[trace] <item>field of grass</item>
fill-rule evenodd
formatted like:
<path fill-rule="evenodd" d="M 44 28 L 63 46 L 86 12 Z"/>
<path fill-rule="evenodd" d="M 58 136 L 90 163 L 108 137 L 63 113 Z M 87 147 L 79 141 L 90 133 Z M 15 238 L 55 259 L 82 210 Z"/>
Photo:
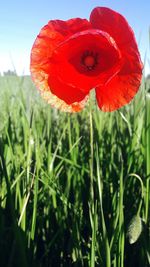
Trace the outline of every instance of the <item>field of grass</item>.
<path fill-rule="evenodd" d="M 138 94 L 131 104 L 118 111 L 110 113 L 104 113 L 99 110 L 92 99 L 82 112 L 75 114 L 63 113 L 52 108 L 44 102 L 38 94 L 29 77 L 0 77 L 0 84 L 0 214 L 0 267 L 61 267 L 66 266 L 87 267 L 148 267 L 150 263 L 150 238 L 149 234 L 150 214 L 150 96 L 150 84 L 144 81 Z"/>

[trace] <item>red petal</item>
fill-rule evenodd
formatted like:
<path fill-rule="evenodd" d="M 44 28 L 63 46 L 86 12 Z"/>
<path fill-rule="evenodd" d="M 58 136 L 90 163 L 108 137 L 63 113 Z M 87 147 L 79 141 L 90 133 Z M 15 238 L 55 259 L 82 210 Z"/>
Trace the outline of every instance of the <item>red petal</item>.
<path fill-rule="evenodd" d="M 137 72 L 141 73 L 142 65 L 137 45 L 133 31 L 124 17 L 120 14 L 108 8 L 103 7 L 99 7 L 97 8 L 96 8 L 91 12 L 90 21 L 93 27 L 94 28 L 99 29 L 106 32 L 110 34 L 110 35 L 115 41 L 120 50 L 125 65 L 123 69 L 125 68 L 130 74 L 131 70 Z"/>
<path fill-rule="evenodd" d="M 31 60 L 30 67 L 32 78 L 36 85 L 42 93 L 44 98 L 48 98 L 48 102 L 52 102 L 55 105 L 64 110 L 72 111 L 76 111 L 82 108 L 83 103 L 75 104 L 70 104 L 70 108 L 63 100 L 59 100 L 58 97 L 54 97 L 50 90 L 48 82 L 50 65 L 50 60 L 52 55 L 54 51 L 60 43 L 73 34 L 77 33 L 76 32 L 89 29 L 91 26 L 89 22 L 85 19 L 76 18 L 65 21 L 57 20 L 51 21 L 41 29 L 40 33 L 37 37 L 32 48 L 31 55 Z M 82 96 L 81 98 L 83 99 L 83 92 L 78 95 Z M 52 101 L 50 101 L 49 97 L 52 97 Z M 74 102 L 77 100 L 73 101 Z"/>
<path fill-rule="evenodd" d="M 134 35 L 132 30 L 127 21 L 121 14 L 117 13 L 117 12 L 105 7 L 96 7 L 91 13 L 90 17 L 90 21 L 93 27 L 94 28 L 99 29 L 106 32 L 110 34 L 111 38 L 112 36 L 113 38 L 119 47 L 127 45 L 134 40 L 135 41 Z M 134 42 L 134 48 L 138 49 L 137 48 L 136 42 Z"/>
<path fill-rule="evenodd" d="M 38 70 L 41 69 L 47 71 L 47 70 L 49 66 L 49 60 L 51 57 L 55 48 L 67 37 L 81 30 L 85 30 L 90 28 L 91 27 L 88 21 L 84 19 L 80 19 L 78 18 L 76 19 L 72 19 L 67 21 L 63 21 L 59 20 L 49 21 L 48 25 L 46 25 L 42 28 L 33 45 L 31 52 L 31 64 L 30 62 L 31 73 L 32 75 L 32 68 L 37 68 Z"/>
<path fill-rule="evenodd" d="M 56 69 L 52 70 L 50 75 L 49 76 L 48 81 L 49 87 L 52 93 L 64 101 L 69 105 L 75 102 L 79 102 L 83 100 L 86 97 L 87 93 L 86 94 L 78 88 L 71 84 L 69 85 L 63 82 L 65 81 L 61 80 L 59 76 L 58 76 L 56 72 L 55 74 L 55 70 Z"/>
<path fill-rule="evenodd" d="M 65 37 L 65 38 L 70 36 L 78 32 L 86 30 L 91 28 L 91 25 L 89 21 L 85 19 L 78 18 L 74 18 L 66 21 L 58 20 L 52 20 L 48 22 L 48 26 L 49 26 L 51 32 L 53 31 L 58 33 Z"/>
<path fill-rule="evenodd" d="M 78 19 L 72 19 L 67 21 L 63 21 L 59 20 L 49 21 L 49 23 L 42 28 L 33 45 L 31 53 L 31 66 L 37 64 L 43 65 L 44 68 L 46 62 L 48 61 L 52 54 L 54 50 L 60 43 L 60 42 L 64 41 L 67 36 L 67 38 L 71 35 L 81 30 L 85 30 L 90 28 L 91 27 L 89 22 L 85 19 L 81 19 L 77 18 Z"/>
<path fill-rule="evenodd" d="M 104 31 L 110 34 L 113 38 L 118 46 L 122 56 L 122 66 L 119 72 L 104 86 L 96 89 L 96 95 L 99 107 L 104 111 L 113 111 L 130 102 L 138 90 L 141 82 L 142 72 L 143 67 L 141 61 L 140 56 L 134 35 L 133 31 L 124 17 L 118 13 L 110 9 L 103 7 L 95 8 L 92 12 L 90 17 L 90 21 L 93 27 Z"/>
<path fill-rule="evenodd" d="M 77 112 L 83 109 L 88 97 L 80 93 L 79 92 L 77 88 L 78 98 L 74 99 L 74 102 L 72 103 L 67 104 L 66 102 L 59 97 L 52 93 L 50 86 L 49 88 L 48 79 L 49 81 L 48 75 L 41 71 L 42 72 L 33 71 L 33 79 L 35 83 L 36 86 L 38 87 L 41 94 L 44 99 L 45 100 L 54 107 L 66 112 Z M 69 87 L 65 88 L 65 86 L 62 82 L 62 85 L 56 78 L 55 82 L 55 86 L 56 94 L 58 90 L 59 92 L 59 87 L 58 89 L 57 85 L 64 88 L 63 89 L 65 93 L 64 96 L 69 89 Z M 70 91 L 74 89 L 71 86 L 70 85 Z M 53 85 L 53 79 L 51 82 L 52 82 Z"/>
<path fill-rule="evenodd" d="M 109 112 L 118 109 L 127 104 L 132 100 L 139 88 L 141 81 L 141 74 L 135 73 L 130 73 L 132 74 L 123 75 L 119 74 L 112 78 L 105 86 L 96 88 L 96 96 L 99 107 L 102 111 Z"/>

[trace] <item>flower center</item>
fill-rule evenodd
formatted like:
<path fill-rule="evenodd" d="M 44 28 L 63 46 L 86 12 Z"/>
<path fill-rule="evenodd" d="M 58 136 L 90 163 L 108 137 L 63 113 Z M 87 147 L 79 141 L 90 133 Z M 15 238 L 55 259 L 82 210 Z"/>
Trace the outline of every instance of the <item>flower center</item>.
<path fill-rule="evenodd" d="M 87 56 L 86 58 L 85 56 L 84 63 L 88 68 L 92 68 L 95 64 L 95 60 L 93 56 Z"/>
<path fill-rule="evenodd" d="M 97 57 L 98 59 L 98 54 L 96 53 L 91 52 L 87 51 L 83 54 L 83 55 L 81 59 L 82 66 L 83 64 L 87 69 L 88 70 L 93 70 L 98 63 Z"/>

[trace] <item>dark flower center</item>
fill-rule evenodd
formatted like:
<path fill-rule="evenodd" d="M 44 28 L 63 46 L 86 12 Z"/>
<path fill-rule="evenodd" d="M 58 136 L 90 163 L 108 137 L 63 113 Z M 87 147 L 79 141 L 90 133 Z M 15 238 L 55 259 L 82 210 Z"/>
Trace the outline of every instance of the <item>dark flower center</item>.
<path fill-rule="evenodd" d="M 81 60 L 81 64 L 85 66 L 87 70 L 91 71 L 92 70 L 93 70 L 98 63 L 98 53 L 94 53 L 93 51 L 89 52 L 91 51 L 87 51 L 82 55 Z"/>

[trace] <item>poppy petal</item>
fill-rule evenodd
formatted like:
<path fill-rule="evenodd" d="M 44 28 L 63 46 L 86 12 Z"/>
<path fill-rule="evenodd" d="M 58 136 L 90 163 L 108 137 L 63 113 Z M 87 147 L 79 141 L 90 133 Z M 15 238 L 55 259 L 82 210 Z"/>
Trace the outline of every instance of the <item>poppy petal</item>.
<path fill-rule="evenodd" d="M 70 106 L 57 96 L 55 97 L 50 90 L 48 79 L 49 80 L 50 60 L 54 51 L 60 43 L 73 34 L 77 33 L 76 32 L 89 29 L 91 26 L 89 22 L 85 19 L 75 18 L 76 19 L 71 19 L 67 21 L 63 21 L 59 20 L 49 21 L 49 23 L 42 28 L 33 45 L 31 53 L 31 59 L 30 66 L 31 74 L 32 78 L 36 85 L 39 89 L 42 94 L 44 98 L 48 98 L 48 103 L 53 102 L 53 105 L 59 106 L 60 108 L 66 111 L 71 111 L 69 110 L 75 111 L 82 108 L 85 96 L 82 92 L 80 93 L 78 89 L 71 87 L 70 91 L 76 90 L 76 95 L 80 96 L 74 100 Z M 50 96 L 52 97 L 52 101 L 49 100 Z M 79 101 L 78 105 L 74 102 Z M 63 91 L 65 87 L 63 84 L 62 89 L 63 87 Z M 68 92 L 69 92 L 68 86 L 67 88 Z"/>
<path fill-rule="evenodd" d="M 137 92 L 140 85 L 141 79 L 141 74 L 136 73 L 132 73 L 132 74 L 123 75 L 119 74 L 113 77 L 105 86 L 96 88 L 96 98 L 100 109 L 105 112 L 110 112 L 120 108 L 125 105 L 129 103 L 133 98 Z"/>
<path fill-rule="evenodd" d="M 58 109 L 64 112 L 68 112 L 72 113 L 81 111 L 85 106 L 86 103 L 88 99 L 88 96 L 86 96 L 83 100 L 79 102 L 75 102 L 71 104 L 68 105 L 67 103 L 57 97 L 57 96 L 53 94 L 49 91 L 43 91 L 42 94 L 41 94 L 44 100 L 53 107 Z"/>
<path fill-rule="evenodd" d="M 133 31 L 129 25 L 127 21 L 122 15 L 115 11 L 105 7 L 97 7 L 93 9 L 90 16 L 90 21 L 93 28 L 99 29 L 106 32 L 110 34 L 110 35 L 115 41 L 119 47 L 119 48 L 126 45 L 131 44 L 129 43 L 133 41 L 133 39 L 135 40 Z M 134 48 L 137 49 L 137 46 L 135 41 L 134 44 Z"/>
<path fill-rule="evenodd" d="M 39 72 L 39 73 L 35 71 L 34 73 L 33 71 L 33 79 L 37 88 L 39 88 L 40 93 L 44 100 L 46 100 L 46 102 L 50 104 L 54 107 L 66 112 L 77 112 L 81 111 L 84 107 L 87 100 L 88 100 L 88 96 L 84 95 L 83 95 L 82 91 L 81 94 L 79 91 L 77 92 L 78 98 L 74 99 L 74 102 L 72 103 L 67 104 L 66 102 L 59 97 L 58 97 L 54 94 L 52 92 L 49 87 L 49 81 L 48 75 L 44 72 Z M 57 86 L 60 86 L 63 87 L 64 92 L 67 92 L 67 94 L 69 90 L 69 86 L 65 88 L 65 84 L 64 84 L 56 80 L 55 81 L 55 86 L 56 84 L 58 85 L 54 88 L 59 91 L 59 87 L 58 89 Z M 52 76 L 53 78 L 50 82 L 53 83 L 53 79 L 55 79 L 56 78 Z M 70 91 L 74 89 L 70 86 Z"/>
<path fill-rule="evenodd" d="M 86 97 L 87 93 L 85 93 L 78 88 L 71 84 L 68 84 L 64 83 L 64 81 L 60 79 L 59 74 L 58 76 L 56 72 L 55 74 L 55 70 L 54 68 L 51 72 L 51 73 L 48 78 L 48 84 L 51 91 L 51 92 L 59 98 L 66 102 L 69 105 L 75 102 L 79 102 L 83 100 Z"/>
<path fill-rule="evenodd" d="M 75 33 L 79 30 L 85 30 L 91 27 L 89 22 L 85 19 L 81 19 L 77 18 L 78 19 L 71 19 L 67 21 L 63 21 L 59 20 L 49 21 L 49 23 L 42 28 L 33 45 L 31 52 L 31 64 L 30 62 L 31 76 L 32 74 L 32 69 L 36 70 L 35 69 L 44 71 L 48 71 L 49 67 L 49 60 L 51 57 L 55 48 L 67 37 Z"/>
<path fill-rule="evenodd" d="M 115 41 L 118 46 L 122 56 L 122 66 L 119 72 L 103 86 L 101 88 L 100 86 L 96 88 L 96 95 L 98 104 L 100 108 L 104 111 L 112 111 L 117 109 L 130 102 L 138 90 L 141 82 L 142 74 L 142 70 L 143 66 L 141 60 L 134 34 L 131 28 L 125 18 L 120 14 L 108 8 L 102 7 L 98 7 L 93 10 L 90 17 L 90 21 L 93 27 L 107 32 L 113 37 Z"/>
<path fill-rule="evenodd" d="M 143 67 L 135 38 L 132 28 L 129 25 L 126 19 L 120 14 L 108 8 L 102 7 L 96 7 L 91 13 L 90 17 L 90 21 L 93 27 L 93 28 L 97 28 L 110 34 L 110 35 L 115 41 L 121 53 L 122 57 L 124 60 L 124 64 L 123 71 L 130 73 L 131 71 L 141 73 L 141 71 Z"/>
<path fill-rule="evenodd" d="M 33 45 L 32 51 L 34 49 L 37 48 L 39 53 L 41 53 L 40 52 L 46 56 L 46 54 L 50 57 L 54 50 L 57 46 L 61 42 L 67 37 L 68 37 L 77 32 L 89 29 L 90 27 L 91 29 L 91 25 L 88 20 L 84 19 L 76 18 L 65 21 L 59 20 L 53 20 L 49 21 L 47 25 L 46 25 L 42 28 Z M 31 55 L 32 57 L 32 52 L 31 50 Z"/>
<path fill-rule="evenodd" d="M 65 38 L 74 34 L 78 32 L 86 30 L 92 28 L 91 24 L 90 23 L 87 19 L 75 18 L 65 21 L 61 20 L 52 20 L 48 22 L 48 25 L 51 32 L 53 31 L 53 32 L 61 34 Z"/>

